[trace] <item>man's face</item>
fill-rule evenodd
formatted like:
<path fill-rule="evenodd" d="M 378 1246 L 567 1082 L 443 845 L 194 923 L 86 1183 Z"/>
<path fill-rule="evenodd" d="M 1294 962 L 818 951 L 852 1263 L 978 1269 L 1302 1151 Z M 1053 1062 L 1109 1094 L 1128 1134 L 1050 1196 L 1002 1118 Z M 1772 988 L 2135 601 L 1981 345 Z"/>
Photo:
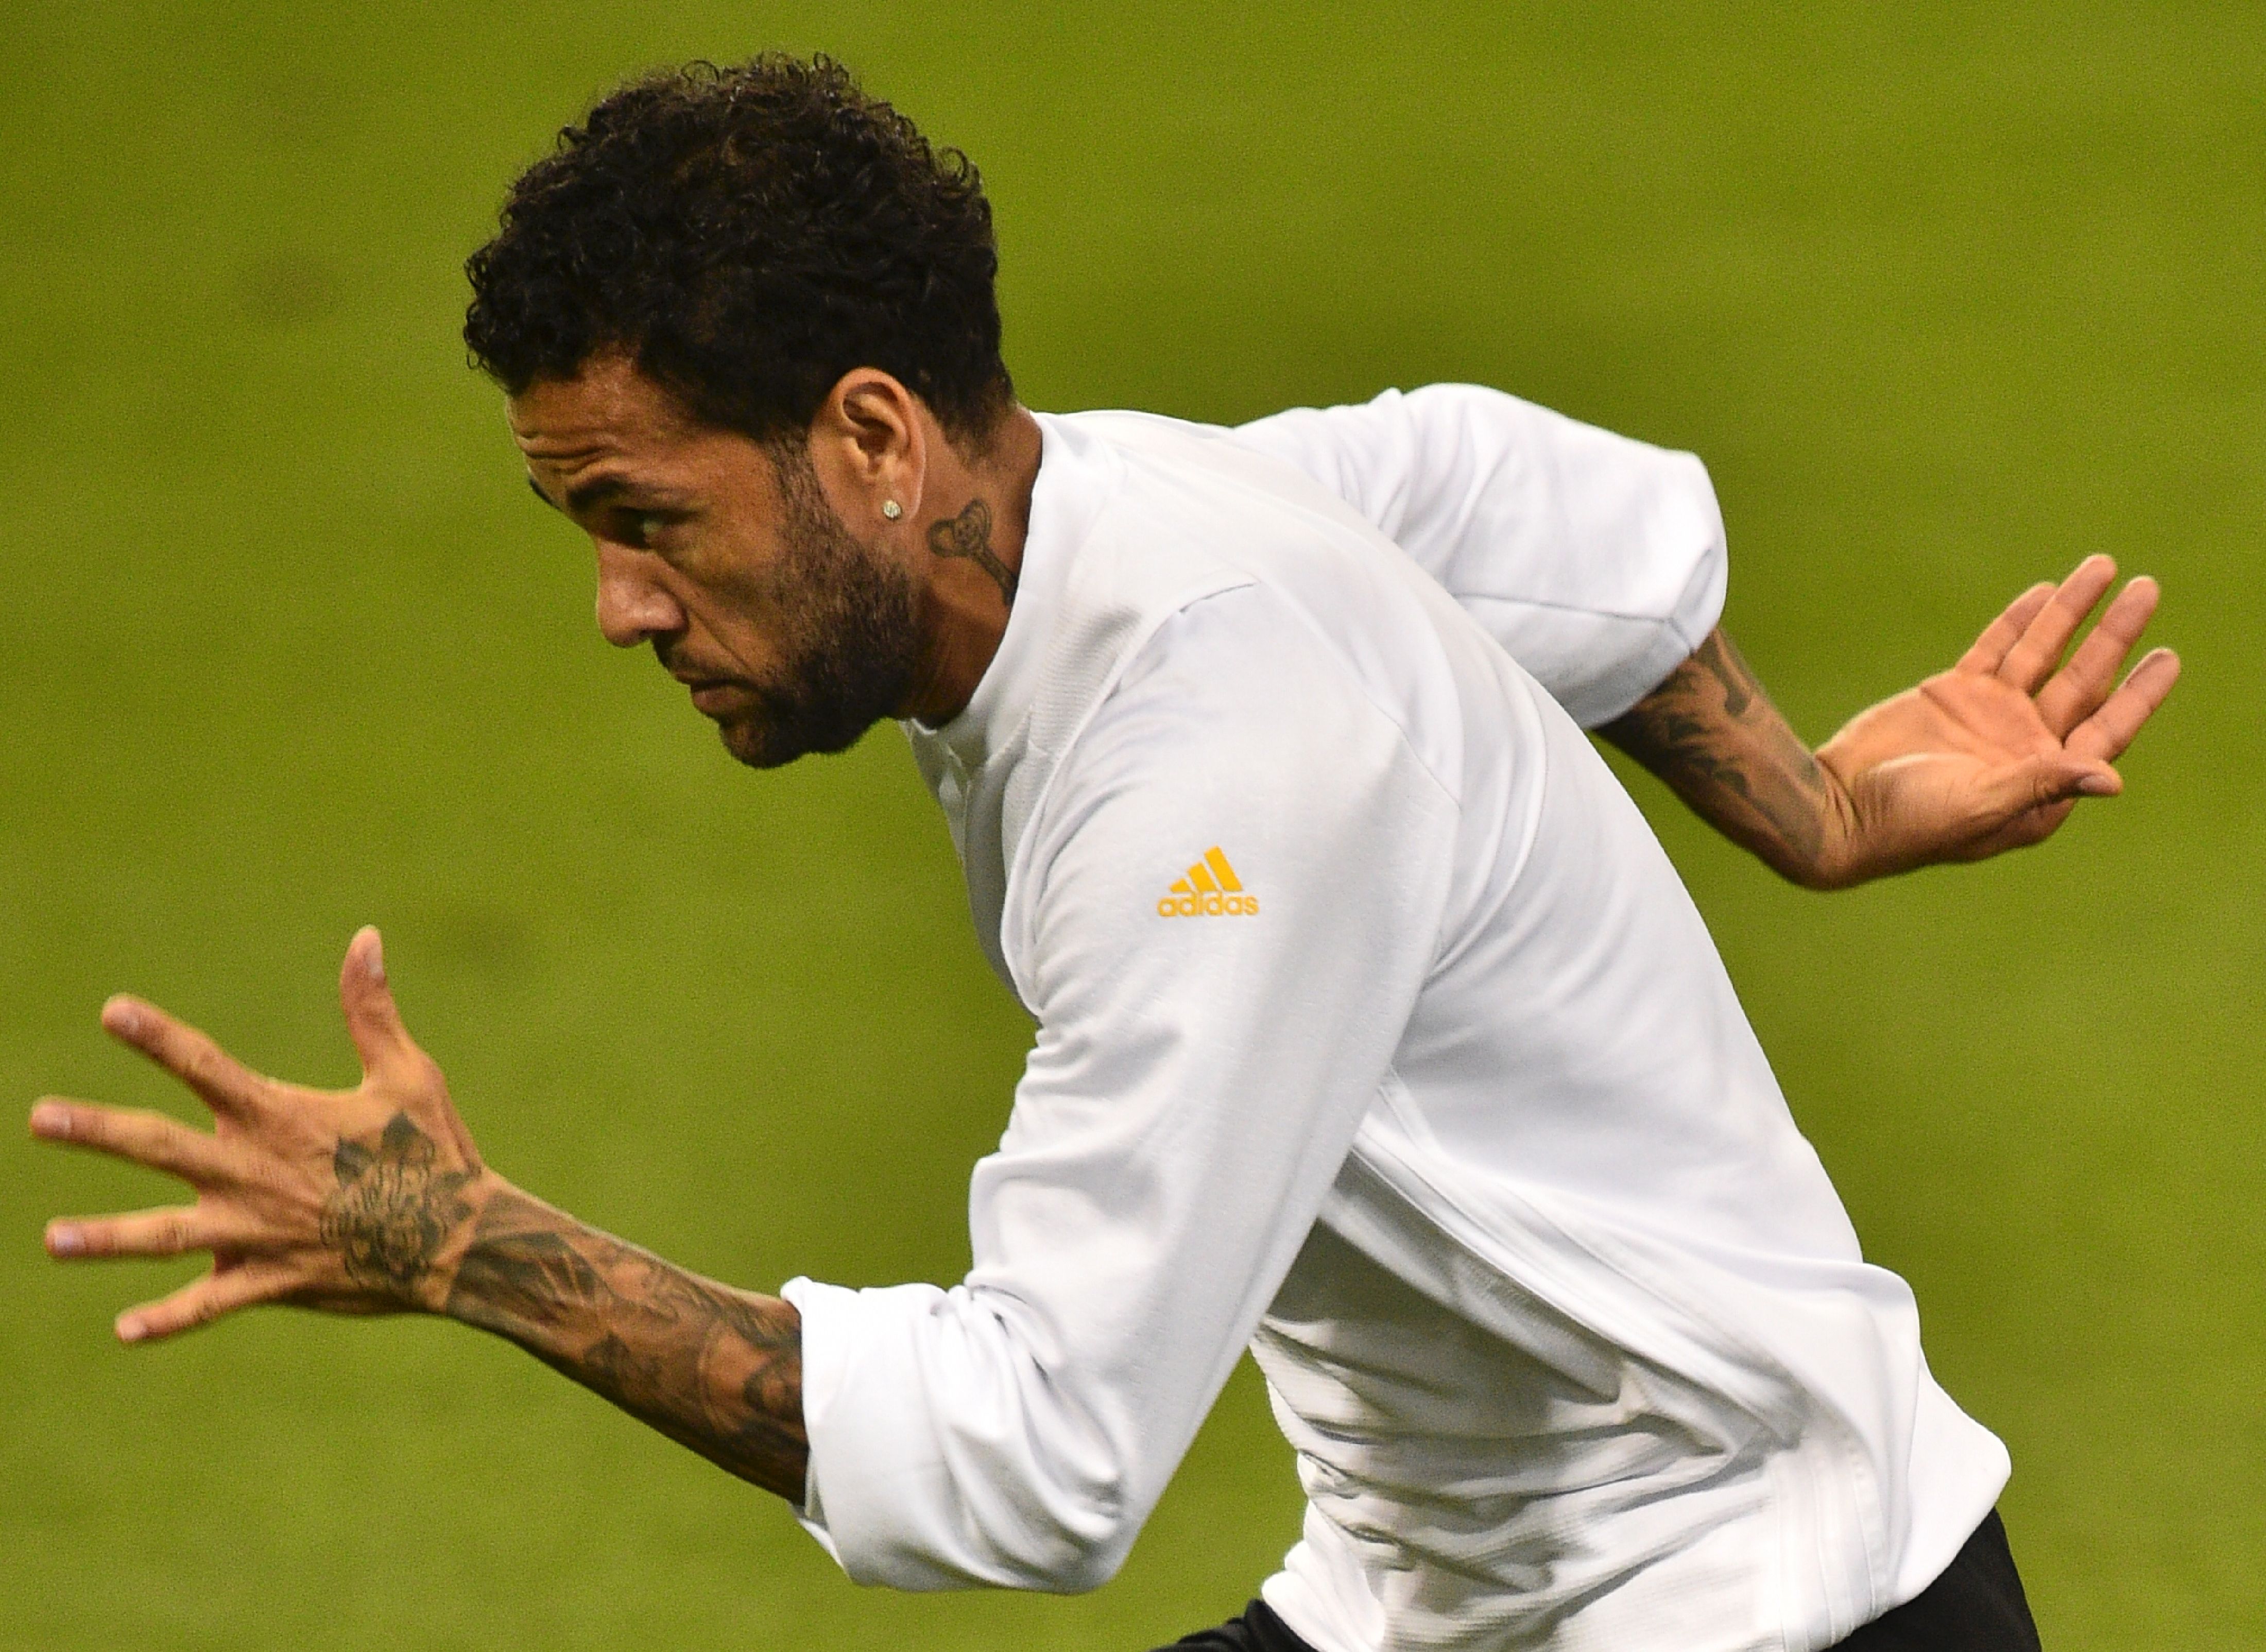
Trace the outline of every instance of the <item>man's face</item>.
<path fill-rule="evenodd" d="M 771 768 L 810 752 L 839 752 L 906 699 L 919 655 L 918 594 L 910 573 L 881 548 L 861 544 L 838 519 L 800 443 L 770 448 L 745 435 L 699 424 L 624 356 L 596 357 L 572 380 L 541 382 L 509 402 L 509 420 L 537 492 L 592 536 L 598 563 L 597 619 L 603 634 L 619 647 L 650 642 L 662 665 L 692 691 L 693 705 L 717 722 L 727 749 L 743 764 Z"/>

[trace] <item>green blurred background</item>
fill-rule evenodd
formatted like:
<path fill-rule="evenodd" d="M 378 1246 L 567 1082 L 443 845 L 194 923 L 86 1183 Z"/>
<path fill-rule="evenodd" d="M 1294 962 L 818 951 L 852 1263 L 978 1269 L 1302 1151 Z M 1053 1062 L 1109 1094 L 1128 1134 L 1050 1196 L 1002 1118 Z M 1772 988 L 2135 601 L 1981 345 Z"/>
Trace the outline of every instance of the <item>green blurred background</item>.
<path fill-rule="evenodd" d="M 2266 517 L 2260 274 L 2266 182 L 2266 13 L 2256 5 L 15 5 L 0 13 L 0 1088 L 194 1108 L 98 1033 L 102 997 L 132 988 L 204 1023 L 258 1066 L 318 1082 L 352 1078 L 332 982 L 352 928 L 380 922 L 403 1002 L 496 1165 L 575 1212 L 732 1281 L 951 1279 L 965 1264 L 964 1172 L 996 1137 L 1028 1031 L 977 958 L 946 837 L 895 734 L 774 777 L 738 771 L 649 660 L 598 642 L 585 547 L 527 497 L 492 391 L 462 365 L 459 269 L 509 177 L 600 89 L 649 62 L 826 48 L 983 166 L 1000 216 L 1010 361 L 1034 406 L 1130 405 L 1222 420 L 1443 378 L 1479 379 L 1707 459 L 1731 523 L 1733 630 L 1809 735 L 1948 660 L 2011 592 L 2096 550 L 2160 576 L 2188 680 L 2126 764 L 2131 788 L 2027 857 L 1825 898 L 1790 891 L 1636 783 L 1717 933 L 1765 1042 L 1875 1256 L 1916 1283 L 1938 1375 L 2014 1449 L 2008 1521 L 2052 1648 L 2239 1648 L 2266 1642 L 2266 1331 L 2261 1325 L 2259 530 Z M 188 1264 L 60 1270 L 38 1250 L 43 1218 L 168 1197 L 159 1178 L 28 1144 L 0 1148 L 0 1644 L 29 1648 L 1141 1648 L 1233 1611 L 1295 1536 L 1298 1498 L 1254 1380 L 1239 1375 L 1119 1583 L 1088 1598 L 899 1597 L 852 1588 L 779 1509 L 501 1345 L 445 1325 L 257 1314 L 154 1350 L 115 1347 L 111 1314 L 189 1276 Z"/>

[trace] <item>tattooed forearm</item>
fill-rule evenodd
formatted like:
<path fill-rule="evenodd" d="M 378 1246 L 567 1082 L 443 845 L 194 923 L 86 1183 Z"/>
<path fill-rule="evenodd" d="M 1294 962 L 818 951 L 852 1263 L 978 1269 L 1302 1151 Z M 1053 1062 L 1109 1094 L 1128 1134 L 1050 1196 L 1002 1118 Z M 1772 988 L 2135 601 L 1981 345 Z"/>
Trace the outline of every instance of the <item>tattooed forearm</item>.
<path fill-rule="evenodd" d="M 1648 698 L 1600 733 L 1664 781 L 1699 814 L 1794 881 L 1814 885 L 1829 880 L 1825 857 L 1835 808 L 1831 779 L 1780 714 L 1729 637 L 1718 629 Z"/>
<path fill-rule="evenodd" d="M 508 1188 L 489 1199 L 454 1277 L 445 1312 L 522 1344 L 552 1366 L 735 1474 L 795 1500 L 802 1495 L 808 1444 L 801 1421 L 799 1319 L 792 1305 L 717 1285 L 574 1220 Z"/>
<path fill-rule="evenodd" d="M 993 518 L 988 504 L 980 498 L 972 500 L 957 515 L 932 523 L 927 537 L 932 552 L 939 557 L 973 559 L 998 586 L 1006 605 L 1012 609 L 1017 589 L 1018 572 L 1008 567 L 990 545 Z"/>
<path fill-rule="evenodd" d="M 1744 715 L 1751 703 L 1759 698 L 1767 705 L 1769 698 L 1729 636 L 1718 629 L 1711 632 L 1687 663 L 1694 663 L 1712 676 L 1722 689 L 1724 712 L 1734 720 Z"/>
<path fill-rule="evenodd" d="M 416 1303 L 418 1290 L 450 1235 L 471 1213 L 460 1194 L 473 1176 L 466 1172 L 435 1170 L 435 1144 L 404 1113 L 396 1113 L 373 1146 L 341 1137 L 333 1157 L 337 1186 L 321 1207 L 320 1241 L 340 1254 L 345 1270 L 356 1283 L 390 1292 L 406 1305 Z"/>
<path fill-rule="evenodd" d="M 561 1234 L 536 1231 L 516 1233 L 491 1233 L 485 1219 L 457 1270 L 447 1310 L 457 1314 L 461 1305 L 471 1312 L 461 1315 L 486 1328 L 508 1334 L 513 1326 L 556 1327 L 579 1311 L 612 1307 L 618 1300 L 602 1273 Z"/>

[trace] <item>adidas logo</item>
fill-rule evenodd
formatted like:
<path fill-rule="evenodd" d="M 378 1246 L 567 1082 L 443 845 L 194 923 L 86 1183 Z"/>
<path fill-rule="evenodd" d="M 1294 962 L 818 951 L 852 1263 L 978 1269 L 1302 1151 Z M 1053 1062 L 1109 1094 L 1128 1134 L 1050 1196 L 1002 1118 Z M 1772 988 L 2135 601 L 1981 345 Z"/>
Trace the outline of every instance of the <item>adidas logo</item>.
<path fill-rule="evenodd" d="M 1161 917 L 1220 915 L 1256 915 L 1260 910 L 1258 897 L 1247 893 L 1219 846 L 1209 848 L 1200 860 L 1188 868 L 1185 877 L 1171 884 L 1169 892 L 1157 903 L 1157 913 Z"/>

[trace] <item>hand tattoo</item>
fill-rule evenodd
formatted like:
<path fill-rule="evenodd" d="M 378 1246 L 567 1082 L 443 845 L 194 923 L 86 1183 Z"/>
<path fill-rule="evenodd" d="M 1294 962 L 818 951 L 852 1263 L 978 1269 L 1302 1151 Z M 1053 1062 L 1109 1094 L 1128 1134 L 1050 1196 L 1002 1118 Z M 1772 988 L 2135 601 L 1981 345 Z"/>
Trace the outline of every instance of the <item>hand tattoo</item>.
<path fill-rule="evenodd" d="M 455 1275 L 445 1312 L 520 1343 L 546 1363 L 727 1470 L 792 1499 L 801 1497 L 808 1450 L 800 1412 L 800 1320 L 791 1305 L 730 1290 L 585 1226 L 514 1190 L 491 1198 Z"/>
<path fill-rule="evenodd" d="M 1778 869 L 1798 881 L 1816 866 L 1824 841 L 1831 793 L 1824 771 L 1784 720 L 1729 638 L 1715 630 L 1685 662 L 1627 713 L 1599 732 L 1667 783 L 1706 817 L 1760 852 Z"/>
<path fill-rule="evenodd" d="M 463 1172 L 435 1172 L 435 1145 L 402 1111 L 395 1113 L 374 1148 L 341 1137 L 333 1158 L 338 1187 L 323 1202 L 318 1232 L 322 1242 L 339 1253 L 348 1276 L 357 1283 L 409 1301 L 450 1234 L 471 1212 L 458 1195 L 472 1175 Z"/>
<path fill-rule="evenodd" d="M 987 502 L 979 498 L 972 500 L 956 516 L 932 523 L 928 531 L 928 542 L 932 553 L 939 557 L 973 559 L 999 587 L 1005 603 L 1012 610 L 1018 584 L 1018 570 L 1009 569 L 990 545 L 992 515 Z"/>

